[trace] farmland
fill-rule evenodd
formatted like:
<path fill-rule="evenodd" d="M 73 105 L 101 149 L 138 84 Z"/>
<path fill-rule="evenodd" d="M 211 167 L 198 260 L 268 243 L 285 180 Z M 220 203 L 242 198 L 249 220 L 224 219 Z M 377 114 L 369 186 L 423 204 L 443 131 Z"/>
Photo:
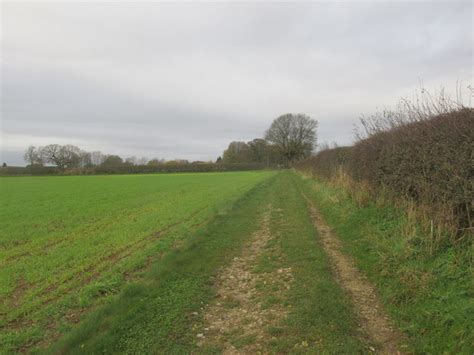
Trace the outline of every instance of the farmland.
<path fill-rule="evenodd" d="M 342 187 L 287 170 L 275 171 L 183 174 L 3 178 L 2 183 L 1 282 L 2 316 L 0 352 L 25 352 L 39 350 L 49 353 L 214 353 L 227 352 L 250 353 L 395 353 L 470 353 L 472 349 L 471 303 L 469 296 L 472 280 L 469 268 L 469 255 L 449 249 L 428 258 L 422 251 L 423 245 L 414 244 L 404 236 L 408 225 L 406 215 L 397 207 L 370 200 L 363 205 Z"/>
<path fill-rule="evenodd" d="M 1 179 L 0 232 L 0 283 L 1 349 L 20 349 L 52 337 L 78 319 L 85 310 L 98 305 L 120 290 L 123 284 L 137 277 L 151 261 L 179 245 L 182 241 L 192 237 L 193 232 L 216 214 L 224 213 L 229 204 L 273 174 L 269 172 L 247 172 L 243 173 L 200 174 L 69 177 L 5 178 Z"/>

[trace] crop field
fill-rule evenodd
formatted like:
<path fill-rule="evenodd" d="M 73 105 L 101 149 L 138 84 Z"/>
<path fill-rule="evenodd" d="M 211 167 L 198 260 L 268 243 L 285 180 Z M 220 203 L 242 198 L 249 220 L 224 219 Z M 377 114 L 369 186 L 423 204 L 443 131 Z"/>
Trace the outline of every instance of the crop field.
<path fill-rule="evenodd" d="M 106 300 L 126 283 L 137 277 L 153 259 L 176 247 L 213 216 L 224 212 L 227 206 L 257 184 L 274 174 L 270 172 L 240 172 L 236 173 L 222 173 L 65 177 L 39 177 L 5 178 L 0 180 L 0 312 L 0 350 L 24 349 L 51 338 L 78 320 L 82 313 Z"/>

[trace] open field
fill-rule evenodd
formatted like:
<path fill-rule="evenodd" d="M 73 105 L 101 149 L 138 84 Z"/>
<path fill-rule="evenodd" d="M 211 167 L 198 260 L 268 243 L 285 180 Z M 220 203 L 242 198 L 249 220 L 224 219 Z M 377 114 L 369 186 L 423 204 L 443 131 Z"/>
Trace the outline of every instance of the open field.
<path fill-rule="evenodd" d="M 2 225 L 2 297 L 6 302 L 2 309 L 1 352 L 39 349 L 47 353 L 330 353 L 472 353 L 472 283 L 468 255 L 448 250 L 431 258 L 424 256 L 404 233 L 406 223 L 403 213 L 397 209 L 370 203 L 360 207 L 343 189 L 287 171 L 207 174 L 27 178 L 9 178 L 2 180 L 2 213 L 10 222 Z"/>
<path fill-rule="evenodd" d="M 168 175 L 13 178 L 1 178 L 0 233 L 0 349 L 19 349 L 51 337 L 78 320 L 85 310 L 102 302 L 120 289 L 124 283 L 133 279 L 152 261 L 189 238 L 196 229 L 214 216 L 225 211 L 226 207 L 256 185 L 271 176 L 272 172 L 241 172 Z"/>

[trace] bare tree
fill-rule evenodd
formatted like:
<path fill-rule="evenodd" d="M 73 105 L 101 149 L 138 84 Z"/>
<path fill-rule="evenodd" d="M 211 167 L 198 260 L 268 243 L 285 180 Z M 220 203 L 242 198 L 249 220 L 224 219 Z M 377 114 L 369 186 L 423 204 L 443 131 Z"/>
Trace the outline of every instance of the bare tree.
<path fill-rule="evenodd" d="M 93 151 L 95 152 L 91 152 L 91 161 L 92 165 L 97 166 L 101 165 L 104 161 L 106 157 L 102 152 L 98 151 Z"/>
<path fill-rule="evenodd" d="M 43 162 L 41 158 L 40 153 L 34 146 L 29 146 L 31 147 L 28 147 L 24 154 L 24 158 L 25 162 L 29 165 L 43 165 Z"/>
<path fill-rule="evenodd" d="M 138 160 L 136 156 L 133 156 L 125 158 L 125 164 L 130 165 L 138 165 Z"/>
<path fill-rule="evenodd" d="M 80 155 L 81 151 L 78 147 L 71 145 L 66 145 L 62 146 L 57 144 L 52 144 L 39 148 L 40 155 L 44 162 L 53 164 L 61 168 L 68 168 L 75 167 L 79 166 L 80 162 Z"/>
<path fill-rule="evenodd" d="M 146 165 L 148 162 L 148 158 L 144 157 L 140 157 L 142 158 L 138 158 L 136 164 L 139 165 Z"/>
<path fill-rule="evenodd" d="M 79 165 L 81 168 L 93 166 L 92 161 L 91 153 L 86 151 L 82 151 L 82 149 L 79 154 Z"/>
<path fill-rule="evenodd" d="M 275 119 L 270 127 L 267 131 L 265 137 L 266 140 L 276 145 L 281 153 L 288 161 L 292 161 L 307 157 L 311 154 L 316 144 L 317 135 L 316 137 L 317 121 L 304 114 L 295 114 L 287 113 Z"/>

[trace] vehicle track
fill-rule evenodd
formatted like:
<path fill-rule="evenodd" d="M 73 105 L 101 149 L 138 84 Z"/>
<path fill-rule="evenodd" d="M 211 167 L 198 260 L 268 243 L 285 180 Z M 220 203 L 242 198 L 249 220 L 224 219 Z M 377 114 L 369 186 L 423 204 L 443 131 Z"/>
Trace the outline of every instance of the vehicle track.
<path fill-rule="evenodd" d="M 304 193 L 300 191 L 303 197 L 306 201 L 315 227 L 321 240 L 324 249 L 329 257 L 336 274 L 337 281 L 349 294 L 358 314 L 360 322 L 360 326 L 371 342 L 373 348 L 377 353 L 386 354 L 400 354 L 399 347 L 402 337 L 401 333 L 392 326 L 389 316 L 384 310 L 381 303 L 378 299 L 374 285 L 363 276 L 356 267 L 351 259 L 341 251 L 342 247 L 340 242 L 333 234 L 330 227 L 326 224 L 313 202 Z"/>
<path fill-rule="evenodd" d="M 273 305 L 269 307 L 262 307 L 262 296 L 256 284 L 281 283 L 287 291 L 292 280 L 291 268 L 282 268 L 265 273 L 257 273 L 254 269 L 258 260 L 265 252 L 267 244 L 272 238 L 270 231 L 270 222 L 271 206 L 269 205 L 264 215 L 260 229 L 253 234 L 250 244 L 245 247 L 241 255 L 233 259 L 229 266 L 220 272 L 215 281 L 217 297 L 204 311 L 204 327 L 196 335 L 198 339 L 198 345 L 206 354 L 208 349 L 218 348 L 224 354 L 239 354 L 262 353 L 268 346 L 269 336 L 267 332 L 268 327 L 276 324 L 287 316 L 287 309 L 281 305 Z"/>

